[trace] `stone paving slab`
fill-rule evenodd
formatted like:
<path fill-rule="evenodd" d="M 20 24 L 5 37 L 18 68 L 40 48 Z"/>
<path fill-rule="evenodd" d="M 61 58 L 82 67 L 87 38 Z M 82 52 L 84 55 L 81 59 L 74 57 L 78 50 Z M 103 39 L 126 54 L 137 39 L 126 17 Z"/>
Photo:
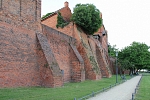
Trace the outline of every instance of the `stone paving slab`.
<path fill-rule="evenodd" d="M 140 75 L 138 76 L 137 76 L 129 80 L 128 80 L 125 82 L 117 86 L 116 86 L 109 90 L 105 92 L 99 94 L 94 97 L 87 99 L 90 100 L 131 100 L 132 98 L 132 93 L 136 92 L 135 91 L 135 89 L 141 77 L 141 75 Z"/>

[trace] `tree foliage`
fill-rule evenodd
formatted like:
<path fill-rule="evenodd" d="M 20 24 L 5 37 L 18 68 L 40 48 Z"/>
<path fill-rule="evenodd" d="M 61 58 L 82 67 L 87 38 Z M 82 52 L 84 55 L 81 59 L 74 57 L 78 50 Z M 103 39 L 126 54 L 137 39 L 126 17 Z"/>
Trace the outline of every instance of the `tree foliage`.
<path fill-rule="evenodd" d="M 117 53 L 115 52 L 119 50 L 116 48 L 116 45 L 111 46 L 110 44 L 108 47 L 108 52 L 109 56 L 113 57 L 117 56 L 115 54 Z"/>
<path fill-rule="evenodd" d="M 118 56 L 119 60 L 119 63 L 121 63 L 121 66 L 127 69 L 133 70 L 134 73 L 135 71 L 135 69 L 146 69 L 150 68 L 150 53 L 149 49 L 150 47 L 145 44 L 146 43 L 133 42 L 131 45 L 126 47 L 120 51 Z"/>
<path fill-rule="evenodd" d="M 92 4 L 77 4 L 74 9 L 74 14 L 73 12 L 71 20 L 74 22 L 84 30 L 85 32 L 86 33 L 90 35 L 94 34 L 95 31 L 96 33 L 101 26 L 102 24 L 102 19 L 100 17 L 100 11 Z"/>
<path fill-rule="evenodd" d="M 116 45 L 111 46 L 110 44 L 108 47 L 108 52 L 109 56 L 114 57 L 116 57 L 116 51 L 118 51 L 118 48 L 117 50 Z"/>

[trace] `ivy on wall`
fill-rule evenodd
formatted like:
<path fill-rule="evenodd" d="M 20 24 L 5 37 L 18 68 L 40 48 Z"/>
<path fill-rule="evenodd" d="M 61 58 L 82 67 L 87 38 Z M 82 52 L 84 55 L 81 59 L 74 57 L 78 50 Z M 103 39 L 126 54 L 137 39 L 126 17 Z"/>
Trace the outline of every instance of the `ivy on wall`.
<path fill-rule="evenodd" d="M 68 22 L 66 22 L 61 15 L 61 13 L 59 11 L 58 13 L 57 19 L 57 23 L 56 27 L 58 28 L 59 27 L 63 28 L 70 23 Z"/>
<path fill-rule="evenodd" d="M 93 66 L 93 70 L 95 70 L 97 74 L 98 72 L 99 74 L 99 69 L 97 63 L 94 58 L 94 56 L 90 56 L 90 58 L 89 58 L 91 62 L 91 63 Z"/>

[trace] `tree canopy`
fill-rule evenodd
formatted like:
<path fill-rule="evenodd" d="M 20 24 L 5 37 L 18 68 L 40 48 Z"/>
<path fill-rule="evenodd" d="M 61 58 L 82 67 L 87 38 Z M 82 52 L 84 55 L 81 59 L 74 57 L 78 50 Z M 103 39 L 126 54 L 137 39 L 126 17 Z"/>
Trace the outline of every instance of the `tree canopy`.
<path fill-rule="evenodd" d="M 115 52 L 119 50 L 116 48 L 116 45 L 111 46 L 110 44 L 108 47 L 108 52 L 109 56 L 113 57 L 117 56 L 115 54 L 117 53 Z"/>
<path fill-rule="evenodd" d="M 77 4 L 74 9 L 74 14 L 73 12 L 71 20 L 74 22 L 84 30 L 85 32 L 86 33 L 90 35 L 91 35 L 98 31 L 99 27 L 100 28 L 102 24 L 102 18 L 100 18 L 100 11 L 92 4 Z"/>
<path fill-rule="evenodd" d="M 133 70 L 133 72 L 136 68 L 137 70 L 139 69 L 149 69 L 150 67 L 150 50 L 149 52 L 150 47 L 145 44 L 146 43 L 133 42 L 131 45 L 126 47 L 120 51 L 118 55 L 119 61 L 121 64 L 121 66 L 127 69 Z"/>

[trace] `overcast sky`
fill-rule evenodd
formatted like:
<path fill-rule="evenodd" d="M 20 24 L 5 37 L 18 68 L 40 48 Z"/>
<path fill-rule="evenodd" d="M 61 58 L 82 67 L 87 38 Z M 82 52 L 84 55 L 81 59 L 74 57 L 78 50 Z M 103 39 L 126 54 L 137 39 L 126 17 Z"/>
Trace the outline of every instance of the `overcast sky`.
<path fill-rule="evenodd" d="M 67 0 L 69 2 L 69 6 L 73 13 L 73 7 L 74 9 L 75 5 L 79 3 L 84 4 L 88 3 L 93 4 L 102 12 L 103 17 L 103 21 L 105 28 L 108 32 L 108 42 L 112 45 L 116 45 L 117 47 L 117 48 L 121 49 L 125 47 L 130 45 L 133 41 L 146 43 L 146 44 L 150 46 L 150 0 Z M 49 12 L 53 12 L 63 7 L 64 7 L 64 3 L 66 0 L 42 0 L 42 15 L 44 15 Z"/>

